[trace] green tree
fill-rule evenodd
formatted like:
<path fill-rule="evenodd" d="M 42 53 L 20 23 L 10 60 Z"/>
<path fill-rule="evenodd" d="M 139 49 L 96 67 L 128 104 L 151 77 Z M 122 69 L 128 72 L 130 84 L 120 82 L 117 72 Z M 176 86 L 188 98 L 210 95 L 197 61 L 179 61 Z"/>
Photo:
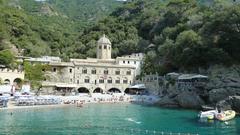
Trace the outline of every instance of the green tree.
<path fill-rule="evenodd" d="M 14 56 L 10 50 L 4 50 L 0 51 L 0 64 L 3 65 L 8 66 L 6 67 L 11 67 L 14 62 Z"/>

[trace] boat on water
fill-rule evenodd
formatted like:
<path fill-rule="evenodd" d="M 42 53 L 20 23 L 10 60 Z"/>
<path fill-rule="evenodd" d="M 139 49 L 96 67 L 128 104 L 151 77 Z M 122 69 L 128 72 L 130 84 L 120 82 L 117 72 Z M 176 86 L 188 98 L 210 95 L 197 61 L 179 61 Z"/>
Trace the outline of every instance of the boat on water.
<path fill-rule="evenodd" d="M 221 121 L 226 121 L 230 120 L 234 118 L 236 114 L 236 112 L 232 110 L 226 110 L 228 111 L 224 111 L 220 113 L 219 112 L 216 116 L 216 120 L 217 119 Z"/>
<path fill-rule="evenodd" d="M 215 115 L 218 113 L 217 110 L 208 110 L 210 111 L 206 111 L 202 112 L 202 110 L 198 115 L 199 118 L 202 119 L 206 119 L 210 120 L 214 119 Z"/>

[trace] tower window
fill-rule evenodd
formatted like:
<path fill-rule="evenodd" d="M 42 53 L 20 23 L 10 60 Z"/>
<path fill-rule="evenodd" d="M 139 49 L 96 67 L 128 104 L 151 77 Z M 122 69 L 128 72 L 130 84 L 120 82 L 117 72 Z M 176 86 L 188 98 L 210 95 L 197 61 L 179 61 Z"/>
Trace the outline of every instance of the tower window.
<path fill-rule="evenodd" d="M 72 69 L 69 69 L 69 72 L 72 73 Z"/>
<path fill-rule="evenodd" d="M 56 72 L 56 68 L 53 68 L 53 72 Z"/>
<path fill-rule="evenodd" d="M 122 62 L 125 64 L 125 61 Z"/>
<path fill-rule="evenodd" d="M 128 61 L 128 65 L 130 62 L 131 61 Z"/>
<path fill-rule="evenodd" d="M 104 45 L 104 49 L 107 49 L 107 47 L 108 46 Z"/>

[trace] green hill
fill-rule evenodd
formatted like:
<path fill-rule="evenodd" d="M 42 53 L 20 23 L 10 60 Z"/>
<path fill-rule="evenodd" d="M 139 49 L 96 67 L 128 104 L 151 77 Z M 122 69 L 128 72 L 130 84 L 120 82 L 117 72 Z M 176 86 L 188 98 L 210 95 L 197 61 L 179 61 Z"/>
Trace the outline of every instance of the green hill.
<path fill-rule="evenodd" d="M 200 67 L 205 68 L 215 64 L 222 64 L 226 65 L 239 64 L 240 60 L 240 49 L 239 45 L 240 39 L 240 9 L 239 0 L 174 0 L 132 0 L 132 2 L 118 3 L 112 3 L 108 0 L 73 0 L 69 1 L 65 0 L 50 0 L 46 2 L 37 2 L 29 0 L 1 0 L 0 11 L 0 39 L 1 45 L 0 49 L 5 49 L 11 45 L 15 46 L 20 50 L 25 48 L 24 55 L 29 56 L 36 56 L 47 55 L 60 56 L 66 60 L 71 57 L 78 58 L 84 58 L 88 56 L 94 57 L 96 54 L 96 40 L 104 33 L 110 38 L 113 44 L 113 57 L 136 52 L 143 52 L 147 53 L 144 68 L 144 72 L 151 73 L 158 72 L 161 74 L 172 71 L 187 70 L 196 70 Z"/>
<path fill-rule="evenodd" d="M 83 29 L 97 22 L 97 20 L 108 15 L 113 9 L 122 4 L 121 2 L 117 2 L 110 0 L 73 0 L 69 1 L 65 0 L 51 0 L 44 2 L 37 2 L 33 0 L 0 0 L 0 11 L 0 43 L 1 45 L 0 50 L 12 48 L 17 48 L 20 53 L 23 48 L 24 50 L 22 55 L 35 57 L 45 55 L 60 56 L 66 60 L 72 57 L 81 58 L 86 56 L 86 54 L 81 54 L 78 48 L 88 48 L 84 45 L 78 41 L 79 36 Z M 95 8 L 98 6 L 100 8 Z"/>
<path fill-rule="evenodd" d="M 95 39 L 100 35 L 105 32 L 112 40 L 114 47 L 114 55 L 118 55 L 140 51 L 144 51 L 147 55 L 144 67 L 145 72 L 150 73 L 158 72 L 162 74 L 173 71 L 186 70 L 190 70 L 194 71 L 201 67 L 202 68 L 207 68 L 212 65 L 217 64 L 231 65 L 232 64 L 239 64 L 240 60 L 240 48 L 239 44 L 240 40 L 240 8 L 239 1 L 225 0 L 202 1 L 190 0 L 175 0 L 165 1 L 153 0 L 149 1 L 145 0 L 138 0 L 133 2 L 127 3 L 113 12 L 108 18 L 104 19 L 94 26 L 85 30 L 79 41 L 85 44 L 92 42 L 95 42 L 91 39 Z"/>

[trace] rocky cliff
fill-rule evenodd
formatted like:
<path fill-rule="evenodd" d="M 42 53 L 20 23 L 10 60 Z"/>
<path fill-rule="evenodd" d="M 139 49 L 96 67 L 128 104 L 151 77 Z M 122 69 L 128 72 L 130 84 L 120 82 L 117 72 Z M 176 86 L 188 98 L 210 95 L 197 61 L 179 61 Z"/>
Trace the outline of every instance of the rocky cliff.
<path fill-rule="evenodd" d="M 180 90 L 175 87 L 171 87 L 176 89 L 174 90 L 169 90 L 169 88 L 166 89 L 167 93 L 167 94 L 163 96 L 161 101 L 159 101 L 158 105 L 168 107 L 180 107 L 185 108 L 200 109 L 202 105 L 208 105 L 213 107 L 218 106 L 219 106 L 223 109 L 229 109 L 231 108 L 239 112 L 240 112 L 240 66 L 235 65 L 230 67 L 216 66 L 212 67 L 205 71 L 205 72 L 209 77 L 209 81 L 205 87 L 201 88 L 194 88 L 187 90 Z"/>

